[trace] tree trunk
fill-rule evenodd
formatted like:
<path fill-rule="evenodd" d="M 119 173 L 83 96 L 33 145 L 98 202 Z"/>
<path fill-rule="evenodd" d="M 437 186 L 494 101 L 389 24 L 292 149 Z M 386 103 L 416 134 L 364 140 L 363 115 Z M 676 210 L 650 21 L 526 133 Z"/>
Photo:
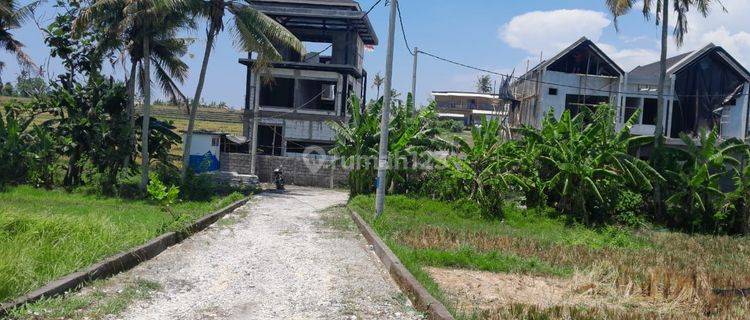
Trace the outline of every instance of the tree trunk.
<path fill-rule="evenodd" d="M 658 89 L 657 122 L 655 128 L 655 132 L 654 149 L 652 153 L 652 162 L 658 170 L 661 153 L 665 118 L 666 118 L 666 111 L 667 103 L 665 95 L 666 76 L 667 70 L 666 63 L 669 37 L 668 36 L 668 30 L 669 26 L 668 21 L 670 7 L 668 1 L 662 0 L 661 41 L 660 73 L 659 76 Z M 663 207 L 661 190 L 661 186 L 657 183 L 654 187 L 654 200 L 656 208 L 656 215 L 661 216 L 663 212 Z"/>
<path fill-rule="evenodd" d="M 142 158 L 141 187 L 145 191 L 149 181 L 149 161 L 150 113 L 150 85 L 151 87 L 150 78 L 150 40 L 148 36 L 145 36 L 143 40 L 143 57 L 142 62 L 144 69 L 143 82 L 144 80 L 143 93 L 144 96 L 142 122 L 142 134 L 141 138 L 142 142 L 142 150 L 141 154 Z"/>
<path fill-rule="evenodd" d="M 204 84 L 208 64 L 212 48 L 216 32 L 216 30 L 213 26 L 208 30 L 206 45 L 198 82 L 194 98 L 190 110 L 188 126 L 185 139 L 181 177 L 182 181 L 184 181 L 186 177 L 189 164 L 190 151 L 195 121 Z"/>
<path fill-rule="evenodd" d="M 135 92 L 137 72 L 137 61 L 133 61 L 131 67 L 129 80 L 127 84 L 128 98 L 126 113 L 128 117 L 129 124 L 128 128 L 129 136 L 128 153 L 123 162 L 123 167 L 126 171 L 130 166 L 130 162 L 132 158 L 135 148 L 135 112 L 134 108 L 135 102 Z"/>

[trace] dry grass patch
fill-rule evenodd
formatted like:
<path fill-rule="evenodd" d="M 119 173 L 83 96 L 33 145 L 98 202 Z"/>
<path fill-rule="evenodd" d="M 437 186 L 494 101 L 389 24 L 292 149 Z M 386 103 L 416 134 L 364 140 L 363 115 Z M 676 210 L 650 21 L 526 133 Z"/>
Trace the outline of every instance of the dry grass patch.
<path fill-rule="evenodd" d="M 350 208 L 362 214 L 416 277 L 461 319 L 704 319 L 750 319 L 750 300 L 737 294 L 750 287 L 750 238 L 685 234 L 651 230 L 633 230 L 611 227 L 592 229 L 567 223 L 536 212 L 510 208 L 504 220 L 486 219 L 464 205 L 395 196 L 388 198 L 383 218 L 372 221 L 372 198 L 358 196 L 349 203 Z M 730 295 L 717 295 L 716 289 L 733 289 Z"/>

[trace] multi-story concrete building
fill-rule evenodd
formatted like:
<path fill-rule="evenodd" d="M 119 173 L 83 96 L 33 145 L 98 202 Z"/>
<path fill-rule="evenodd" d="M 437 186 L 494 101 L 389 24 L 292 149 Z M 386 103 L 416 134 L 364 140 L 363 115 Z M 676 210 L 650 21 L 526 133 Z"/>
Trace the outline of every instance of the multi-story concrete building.
<path fill-rule="evenodd" d="M 435 101 L 437 110 L 441 118 L 450 119 L 461 121 L 467 126 L 476 124 L 480 124 L 483 119 L 488 118 L 499 118 L 505 114 L 499 98 L 497 94 L 454 91 L 433 91 L 432 95 Z"/>
<path fill-rule="evenodd" d="M 377 45 L 378 39 L 368 18 L 357 2 L 349 0 L 250 0 L 249 5 L 277 21 L 291 32 L 308 47 L 308 54 L 301 55 L 292 49 L 280 48 L 284 61 L 273 63 L 268 73 L 255 73 L 252 69 L 256 61 L 251 54 L 239 61 L 247 69 L 246 96 L 244 118 L 244 135 L 251 140 L 253 111 L 256 106 L 261 110 L 258 131 L 258 148 L 262 154 L 279 156 L 300 154 L 307 146 L 319 146 L 327 150 L 333 145 L 334 133 L 326 121 L 346 121 L 348 117 L 347 103 L 349 95 L 359 96 L 364 101 L 366 93 L 367 73 L 363 67 L 364 47 Z"/>

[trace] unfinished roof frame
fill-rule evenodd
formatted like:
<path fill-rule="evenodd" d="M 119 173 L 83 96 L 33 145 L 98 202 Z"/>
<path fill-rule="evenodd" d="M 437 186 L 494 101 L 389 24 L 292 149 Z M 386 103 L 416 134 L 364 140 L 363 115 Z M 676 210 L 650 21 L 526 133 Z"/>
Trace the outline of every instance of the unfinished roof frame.
<path fill-rule="evenodd" d="M 560 117 L 565 110 L 569 109 L 575 113 L 582 107 L 594 107 L 588 103 L 594 101 L 607 101 L 614 104 L 619 105 L 625 71 L 609 57 L 594 43 L 585 36 L 578 40 L 551 58 L 543 61 L 537 65 L 511 84 L 513 94 L 519 102 L 517 107 L 512 108 L 509 118 L 511 126 L 526 124 L 537 127 L 541 125 L 542 119 L 548 112 L 552 111 L 556 117 Z"/>

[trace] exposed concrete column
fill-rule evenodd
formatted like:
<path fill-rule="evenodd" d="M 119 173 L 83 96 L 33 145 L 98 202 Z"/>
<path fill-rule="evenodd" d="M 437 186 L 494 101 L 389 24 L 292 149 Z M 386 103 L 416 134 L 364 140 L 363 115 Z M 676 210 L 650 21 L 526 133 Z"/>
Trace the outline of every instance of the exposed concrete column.
<path fill-rule="evenodd" d="M 666 132 L 664 134 L 665 137 L 670 137 L 672 121 L 671 120 L 673 116 L 674 108 L 674 101 L 676 101 L 675 92 L 676 77 L 673 73 L 670 77 L 670 89 L 668 94 L 667 105 L 666 113 L 663 125 L 664 128 L 666 128 Z"/>
<path fill-rule="evenodd" d="M 750 117 L 748 117 L 748 109 L 750 106 L 750 83 L 745 83 L 741 99 L 738 99 L 738 103 L 742 103 L 740 105 L 742 109 L 741 114 L 745 119 L 741 120 L 741 131 L 740 136 L 743 140 L 747 138 L 748 121 L 750 121 Z"/>

